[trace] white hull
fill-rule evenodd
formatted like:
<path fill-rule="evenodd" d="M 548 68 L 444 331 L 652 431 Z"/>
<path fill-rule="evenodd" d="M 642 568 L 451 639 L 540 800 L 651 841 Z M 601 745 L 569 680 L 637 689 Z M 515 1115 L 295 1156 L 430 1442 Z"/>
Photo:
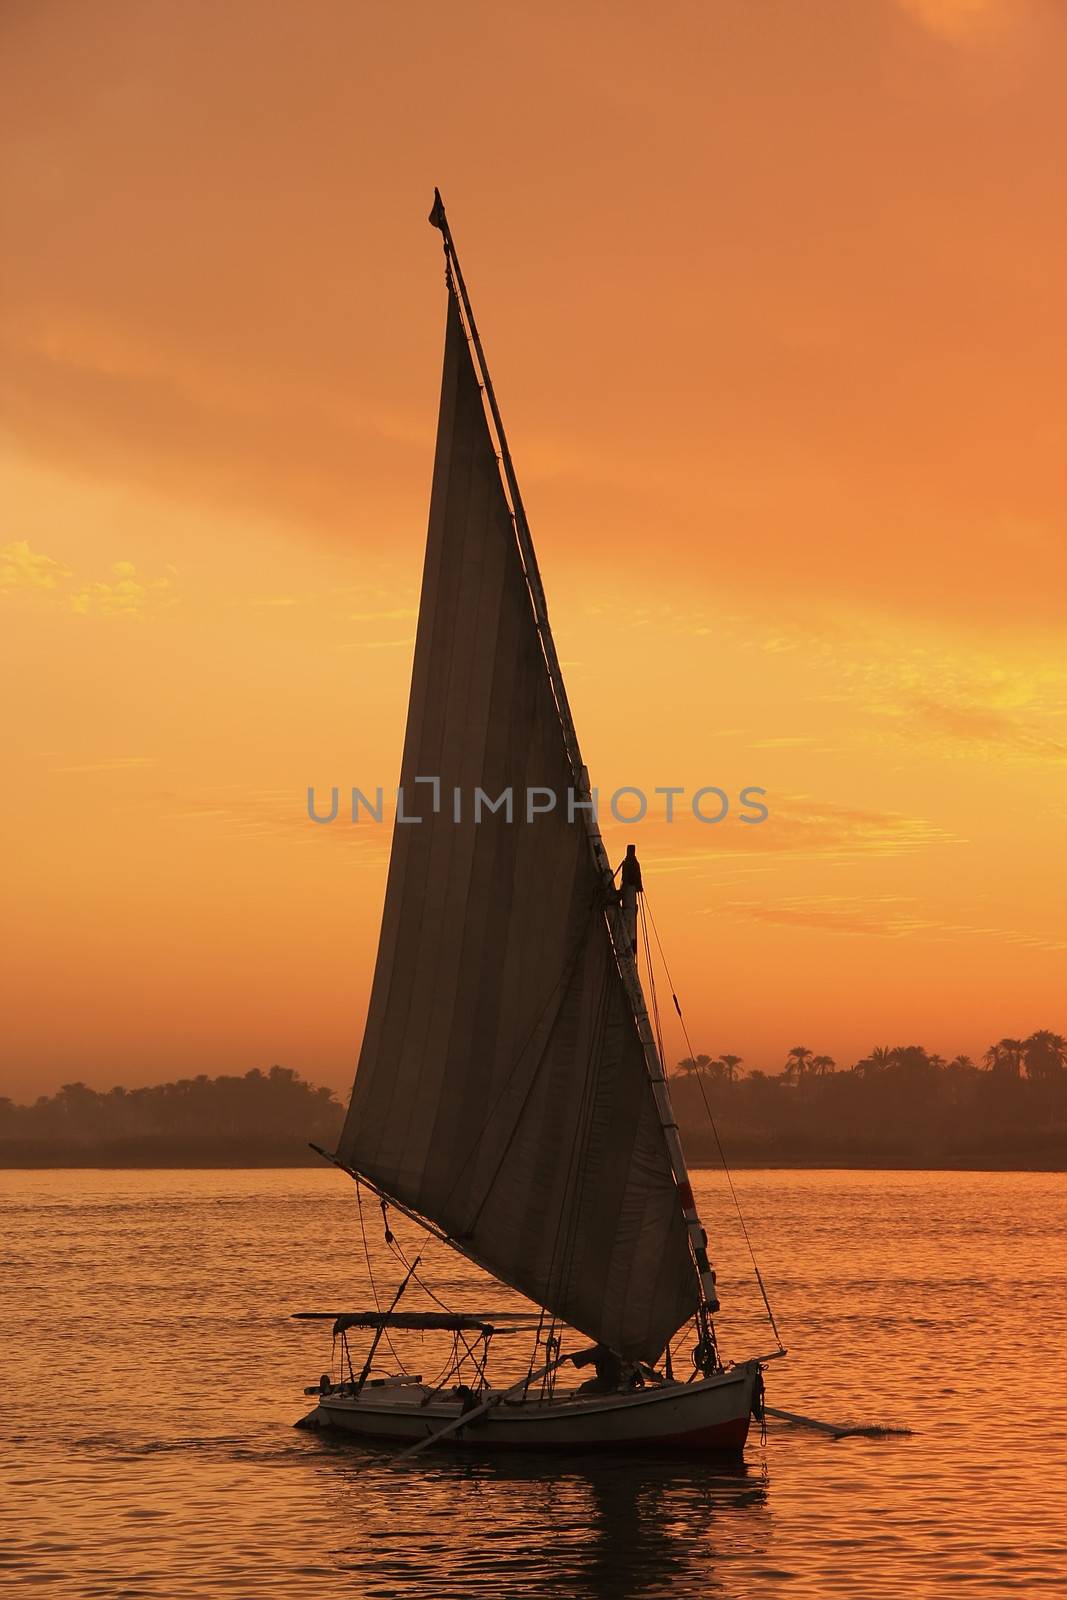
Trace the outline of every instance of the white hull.
<path fill-rule="evenodd" d="M 689 1383 L 672 1383 L 619 1394 L 590 1395 L 571 1390 L 548 1401 L 503 1401 L 450 1435 L 441 1443 L 476 1449 L 543 1449 L 568 1451 L 657 1449 L 741 1453 L 746 1439 L 760 1362 L 751 1360 L 719 1375 Z M 409 1444 L 425 1439 L 459 1416 L 463 1402 L 448 1396 L 429 1398 L 429 1391 L 420 1388 L 367 1388 L 357 1397 L 335 1393 L 323 1396 L 303 1425 L 346 1431 L 369 1441 Z"/>

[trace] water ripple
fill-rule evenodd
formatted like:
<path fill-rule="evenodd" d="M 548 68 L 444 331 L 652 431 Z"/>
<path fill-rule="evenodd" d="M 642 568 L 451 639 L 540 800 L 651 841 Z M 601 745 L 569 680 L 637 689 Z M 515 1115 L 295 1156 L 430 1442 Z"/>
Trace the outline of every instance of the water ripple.
<path fill-rule="evenodd" d="M 226 1596 L 317 1600 L 317 1596 L 509 1597 L 856 1597 L 1064 1593 L 1067 1588 L 1067 1369 L 1062 1265 L 1067 1227 L 1067 1180 L 1055 1174 L 745 1172 L 739 1179 L 792 1356 L 767 1372 L 771 1404 L 832 1420 L 915 1429 L 913 1436 L 831 1438 L 772 1421 L 765 1449 L 754 1438 L 743 1466 L 660 1459 L 434 1456 L 403 1464 L 290 1427 L 307 1405 L 300 1391 L 330 1360 L 329 1334 L 286 1320 L 290 1310 L 365 1302 L 351 1187 L 328 1172 L 0 1173 L 1 1462 L 0 1583 L 51 1596 L 198 1600 Z M 696 1185 L 715 1228 L 728 1355 L 768 1348 L 760 1305 L 716 1174 Z M 486 1292 L 480 1277 L 439 1250 L 426 1268 L 439 1288 L 468 1305 Z M 396 1344 L 401 1359 L 424 1363 L 428 1350 L 413 1336 Z M 375 1238 L 376 1272 L 391 1283 L 394 1264 Z"/>

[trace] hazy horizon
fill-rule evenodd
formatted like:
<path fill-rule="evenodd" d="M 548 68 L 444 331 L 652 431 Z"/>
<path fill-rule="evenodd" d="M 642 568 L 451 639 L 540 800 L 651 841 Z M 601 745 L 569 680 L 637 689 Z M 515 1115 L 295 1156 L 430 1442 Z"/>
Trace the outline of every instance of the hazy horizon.
<path fill-rule="evenodd" d="M 40 1084 L 33 1098 L 54 1096 L 66 1086 L 83 1084 L 98 1093 L 158 1088 L 205 1079 L 239 1079 L 254 1075 L 280 1071 L 291 1074 L 314 1090 L 328 1090 L 343 1108 L 347 1104 L 355 1073 L 355 1061 L 346 1080 L 341 1084 L 313 1082 L 302 1070 L 287 1063 L 272 1062 L 268 1067 L 261 1063 L 237 1063 L 214 1073 L 201 1065 L 177 1075 L 141 1077 L 135 1074 L 131 1081 L 120 1083 L 105 1076 L 96 1084 L 75 1076 L 63 1076 L 52 1084 Z M 788 1074 L 793 1050 L 780 1062 L 758 1061 L 724 1052 L 717 1054 L 697 1050 L 695 1060 L 713 1067 L 725 1060 L 737 1062 L 736 1075 L 743 1078 L 758 1074 L 773 1078 Z M 898 1052 L 916 1045 L 872 1045 L 854 1060 L 843 1060 L 803 1047 L 805 1054 L 823 1064 L 818 1070 L 852 1071 L 875 1051 Z M 1009 1036 L 1002 1035 L 1000 1040 L 991 1040 L 973 1056 L 967 1051 L 952 1051 L 949 1056 L 932 1050 L 927 1053 L 933 1060 L 944 1063 L 966 1060 L 979 1071 L 989 1069 L 990 1055 L 998 1043 L 1014 1042 Z M 686 1065 L 695 1059 L 687 1051 L 676 1058 L 668 1052 L 665 1063 L 671 1078 L 684 1077 Z M 34 1101 L 8 1096 L 15 1104 L 30 1105 Z M 1014 1041 L 1021 1043 L 1038 1030 L 1031 1030 Z"/>
<path fill-rule="evenodd" d="M 880 1048 L 846 1067 L 801 1045 L 793 1047 L 784 1069 L 770 1076 L 733 1055 L 687 1057 L 673 1067 L 673 1102 L 689 1165 L 885 1168 L 1063 1170 L 1067 1145 L 1067 1037 L 1042 1029 L 1024 1040 L 1000 1039 L 977 1064 L 962 1055 L 946 1061 L 916 1045 Z M 149 1087 L 101 1091 L 73 1082 L 25 1107 L 0 1099 L 0 1167 L 217 1167 L 311 1165 L 323 1150 L 344 1150 L 345 1106 L 329 1088 L 309 1083 L 288 1067 L 211 1078 L 203 1074 Z"/>

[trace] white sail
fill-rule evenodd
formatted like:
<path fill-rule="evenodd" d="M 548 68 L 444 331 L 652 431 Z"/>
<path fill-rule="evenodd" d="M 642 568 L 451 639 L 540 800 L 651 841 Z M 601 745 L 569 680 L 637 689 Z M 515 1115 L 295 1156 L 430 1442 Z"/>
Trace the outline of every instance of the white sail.
<path fill-rule="evenodd" d="M 698 1304 L 698 1288 L 680 1201 L 638 1034 L 604 921 L 603 885 L 581 820 L 568 820 L 567 796 L 573 777 L 466 334 L 453 290 L 449 302 L 442 390 L 427 549 L 401 780 L 407 821 L 395 824 L 381 936 L 364 1042 L 338 1155 L 346 1164 L 441 1228 L 473 1259 L 569 1324 L 627 1356 L 654 1359 Z M 554 810 L 526 821 L 526 794 L 536 788 L 558 796 Z M 476 788 L 493 800 L 510 789 L 513 809 L 472 815 Z"/>

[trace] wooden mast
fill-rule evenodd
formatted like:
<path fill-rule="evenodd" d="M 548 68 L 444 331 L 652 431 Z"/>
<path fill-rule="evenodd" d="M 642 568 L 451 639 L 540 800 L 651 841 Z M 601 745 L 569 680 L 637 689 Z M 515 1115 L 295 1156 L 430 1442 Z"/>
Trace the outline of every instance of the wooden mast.
<path fill-rule="evenodd" d="M 719 1310 L 715 1276 L 707 1255 L 707 1236 L 698 1214 L 666 1078 L 641 985 L 635 953 L 592 801 L 588 773 L 584 764 L 549 621 L 547 603 L 531 535 L 498 404 L 440 192 L 436 187 L 429 222 L 442 233 L 446 260 L 462 308 L 495 435 L 501 472 L 550 682 L 560 720 L 573 781 L 576 809 L 580 810 L 605 896 L 604 908 L 615 955 L 634 1016 L 682 1208 L 701 1297 L 701 1310 L 707 1313 Z"/>

